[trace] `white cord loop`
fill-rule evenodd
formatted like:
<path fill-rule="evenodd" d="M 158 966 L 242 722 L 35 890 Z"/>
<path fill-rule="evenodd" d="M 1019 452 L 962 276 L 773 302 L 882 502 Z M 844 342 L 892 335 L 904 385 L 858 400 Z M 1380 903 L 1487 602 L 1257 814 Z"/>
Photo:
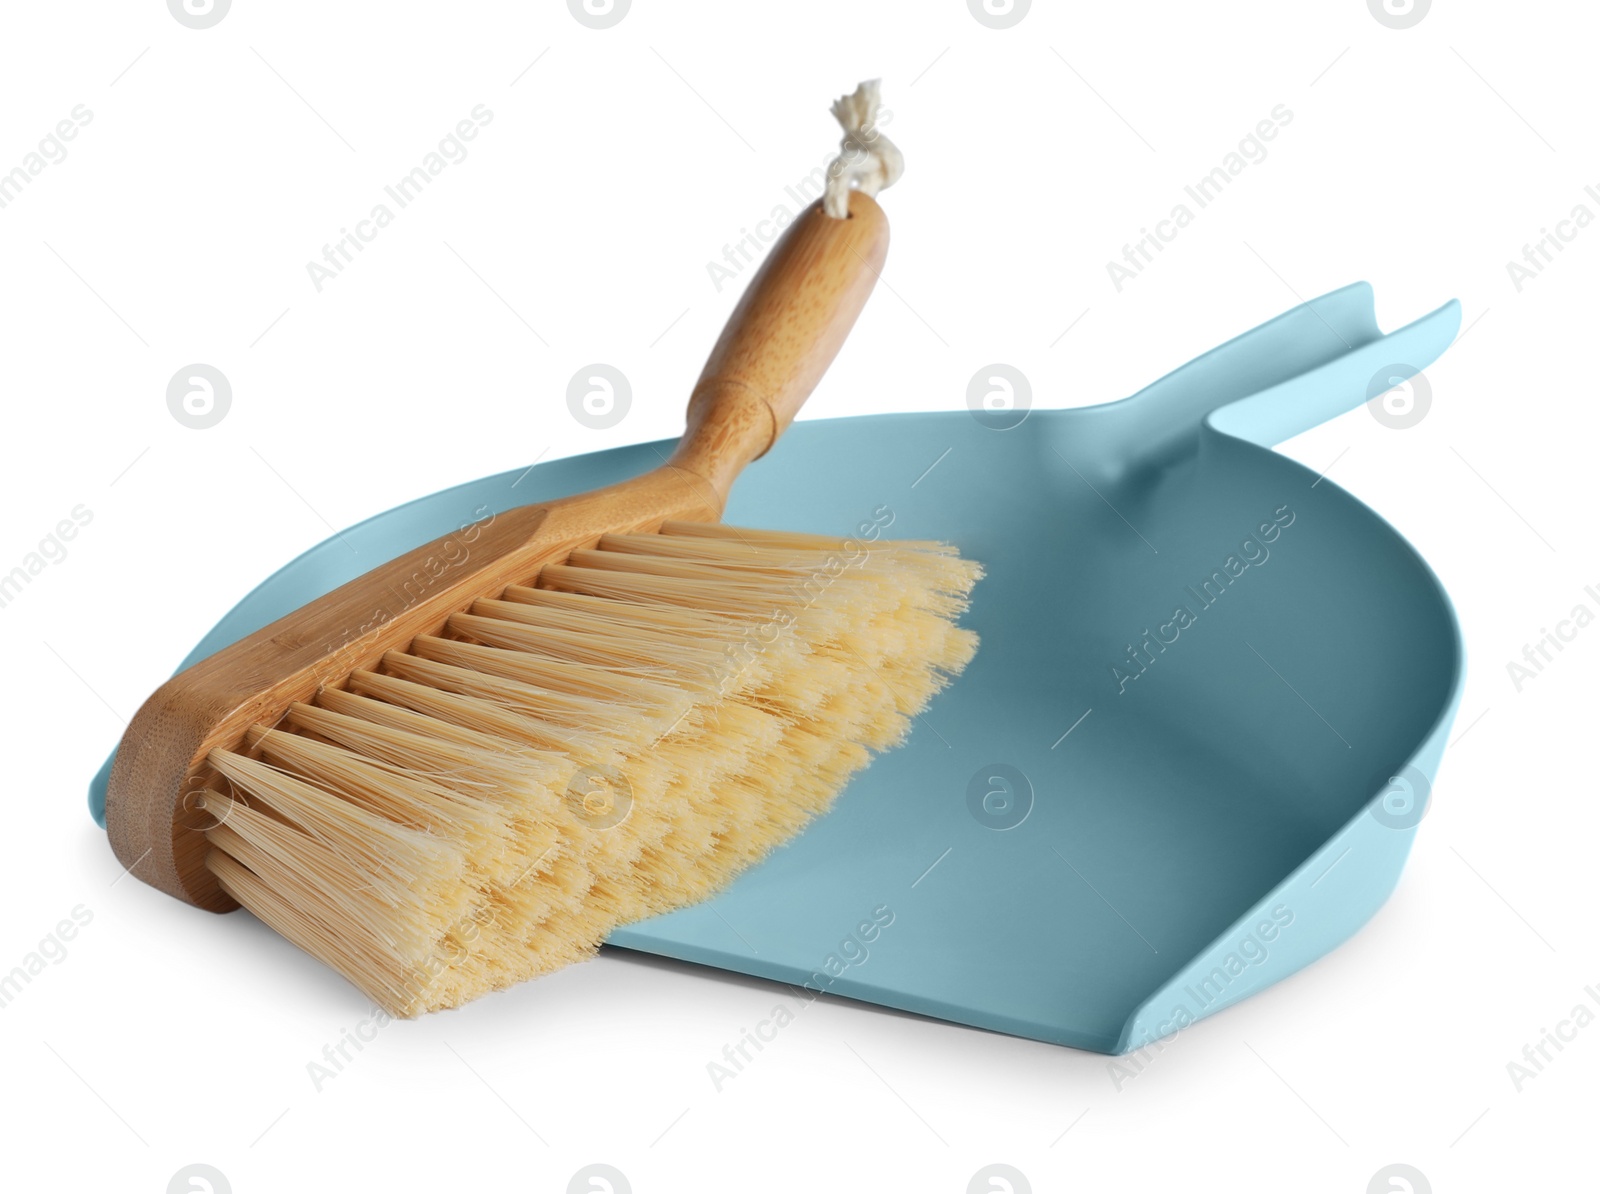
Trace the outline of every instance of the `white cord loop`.
<path fill-rule="evenodd" d="M 829 165 L 822 210 L 829 216 L 842 219 L 848 217 L 848 193 L 853 187 L 872 197 L 891 185 L 902 175 L 904 164 L 902 154 L 876 126 L 880 80 L 870 80 L 861 83 L 853 94 L 838 98 L 832 106 L 832 112 L 844 130 L 839 156 Z"/>

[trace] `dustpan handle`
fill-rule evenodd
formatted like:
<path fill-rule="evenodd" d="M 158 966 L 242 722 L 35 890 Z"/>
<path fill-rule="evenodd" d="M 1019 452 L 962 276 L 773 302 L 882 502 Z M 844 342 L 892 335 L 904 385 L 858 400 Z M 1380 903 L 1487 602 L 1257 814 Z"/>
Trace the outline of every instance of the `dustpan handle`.
<path fill-rule="evenodd" d="M 725 503 L 730 487 L 744 466 L 764 454 L 793 419 L 835 357 L 870 294 L 886 257 L 889 235 L 887 220 L 877 202 L 859 191 L 850 192 L 848 219 L 826 216 L 819 201 L 801 214 L 775 245 L 742 296 L 711 353 L 689 400 L 686 431 L 669 463 L 705 479 Z"/>
<path fill-rule="evenodd" d="M 1400 382 L 1411 381 L 1452 343 L 1460 326 L 1460 305 L 1454 299 L 1425 316 L 1390 333 L 1378 333 L 1373 318 L 1371 336 L 1350 335 L 1341 338 L 1341 352 L 1282 379 L 1259 379 L 1259 387 L 1215 408 L 1209 415 L 1209 425 L 1219 432 L 1266 447 L 1277 445 L 1364 403 L 1369 404 Z M 1370 311 L 1371 291 L 1363 287 L 1357 293 Z M 1418 420 L 1427 412 L 1425 404 L 1415 412 Z M 1320 330 L 1332 330 L 1319 316 Z"/>
<path fill-rule="evenodd" d="M 1191 453 L 1202 424 L 1208 420 L 1218 432 L 1270 447 L 1372 399 L 1399 378 L 1410 377 L 1429 364 L 1451 343 L 1460 324 L 1460 306 L 1453 301 L 1387 336 L 1378 329 L 1371 286 L 1360 282 L 1302 304 L 1192 361 L 1141 390 L 1128 400 L 1130 409 L 1105 431 L 1109 440 L 1098 449 L 1101 460 L 1167 462 Z"/>

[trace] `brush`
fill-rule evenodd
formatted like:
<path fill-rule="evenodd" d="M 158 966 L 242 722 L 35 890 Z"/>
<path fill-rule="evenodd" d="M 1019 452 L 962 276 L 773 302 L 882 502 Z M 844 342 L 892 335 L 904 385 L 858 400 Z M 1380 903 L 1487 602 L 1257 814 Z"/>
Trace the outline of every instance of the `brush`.
<path fill-rule="evenodd" d="M 846 149 L 877 143 L 833 173 L 827 196 L 793 220 L 741 297 L 690 395 L 685 435 L 661 468 L 598 491 L 493 515 L 382 565 L 192 666 L 155 691 L 128 726 L 109 778 L 105 819 L 115 855 L 144 882 L 216 913 L 242 906 L 398 1017 L 449 1007 L 591 956 L 613 928 L 710 897 L 825 810 L 851 775 L 908 734 L 912 718 L 974 655 L 976 636 L 955 624 L 981 571 L 942 543 L 884 541 L 868 521 L 851 538 L 737 528 L 719 522 L 737 474 L 772 446 L 826 370 L 867 299 L 887 253 L 888 225 L 871 192 L 899 173 L 898 153 L 872 132 L 875 91 L 839 101 Z"/>

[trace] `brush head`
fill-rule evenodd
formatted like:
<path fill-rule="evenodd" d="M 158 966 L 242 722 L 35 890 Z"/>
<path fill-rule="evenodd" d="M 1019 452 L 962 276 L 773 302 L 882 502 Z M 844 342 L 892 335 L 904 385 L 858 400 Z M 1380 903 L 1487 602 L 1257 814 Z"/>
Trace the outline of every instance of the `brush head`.
<path fill-rule="evenodd" d="M 210 751 L 211 779 L 194 809 L 209 820 L 190 832 L 204 844 L 203 867 L 221 892 L 348 978 L 391 1014 L 409 1015 L 454 1005 L 589 956 L 615 927 L 708 897 L 826 808 L 853 772 L 908 733 L 914 715 L 973 655 L 976 637 L 954 624 L 980 571 L 941 545 L 846 540 L 671 521 L 655 533 L 614 534 L 447 618 L 442 627 L 289 708 L 275 724 L 252 726 L 237 747 Z"/>

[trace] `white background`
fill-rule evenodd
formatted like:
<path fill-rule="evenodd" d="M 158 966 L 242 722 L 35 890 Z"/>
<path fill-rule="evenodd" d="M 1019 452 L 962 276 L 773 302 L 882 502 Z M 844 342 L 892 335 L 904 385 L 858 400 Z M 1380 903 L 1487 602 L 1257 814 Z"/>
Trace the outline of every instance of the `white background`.
<path fill-rule="evenodd" d="M 1505 264 L 1594 195 L 1592 6 L 1441 2 L 1413 29 L 1390 30 L 1359 0 L 1288 4 L 1039 4 L 1010 30 L 987 29 L 959 2 L 759 4 L 641 1 L 612 29 L 587 29 L 561 3 L 353 4 L 239 0 L 213 29 L 186 29 L 159 1 L 7 5 L 0 40 L 0 172 L 12 169 L 80 103 L 93 119 L 0 213 L 5 439 L 0 572 L 9 571 L 80 504 L 93 520 L 0 616 L 8 672 L 9 848 L 0 876 L 0 971 L 17 964 L 78 904 L 94 919 L 0 1014 L 5 1187 L 161 1192 L 186 1163 L 214 1164 L 235 1190 L 560 1189 L 588 1162 L 616 1165 L 635 1190 L 962 1190 L 987 1163 L 1015 1165 L 1035 1189 L 1362 1191 L 1385 1164 L 1409 1163 L 1439 1191 L 1593 1190 L 1600 1026 L 1588 1028 L 1519 1093 L 1506 1068 L 1600 983 L 1594 923 L 1597 628 L 1587 629 L 1519 692 L 1505 666 L 1600 584 L 1593 520 L 1597 230 L 1587 228 L 1519 292 Z M 389 1027 L 319 1094 L 305 1067 L 367 1013 L 357 992 L 248 918 L 199 913 L 126 878 L 84 810 L 84 787 L 136 707 L 220 614 L 265 575 L 336 528 L 444 486 L 548 458 L 676 434 L 687 388 L 739 289 L 713 286 L 706 264 L 778 205 L 836 141 L 830 98 L 880 74 L 908 173 L 884 201 L 896 238 L 880 288 L 806 415 L 961 409 L 973 370 L 999 360 L 1025 371 L 1040 407 L 1110 401 L 1301 300 L 1365 277 L 1388 329 L 1459 296 L 1466 331 L 1429 374 L 1434 405 L 1419 426 L 1395 432 L 1358 409 L 1282 447 L 1389 517 L 1435 567 L 1457 602 L 1470 650 L 1468 687 L 1429 815 L 1396 896 L 1352 942 L 1292 980 L 1192 1030 L 1119 1091 L 1104 1057 L 824 1000 L 718 1094 L 705 1066 L 775 1003 L 778 987 L 616 953 L 458 1011 Z M 447 171 L 319 294 L 305 267 L 480 103 L 494 118 Z M 1105 267 L 1281 103 L 1294 119 L 1235 182 L 1119 293 Z M 568 377 L 594 360 L 620 367 L 634 387 L 632 412 L 607 432 L 578 426 L 564 405 Z M 229 415 L 204 432 L 179 425 L 165 405 L 168 378 L 190 362 L 211 363 L 232 381 Z"/>

